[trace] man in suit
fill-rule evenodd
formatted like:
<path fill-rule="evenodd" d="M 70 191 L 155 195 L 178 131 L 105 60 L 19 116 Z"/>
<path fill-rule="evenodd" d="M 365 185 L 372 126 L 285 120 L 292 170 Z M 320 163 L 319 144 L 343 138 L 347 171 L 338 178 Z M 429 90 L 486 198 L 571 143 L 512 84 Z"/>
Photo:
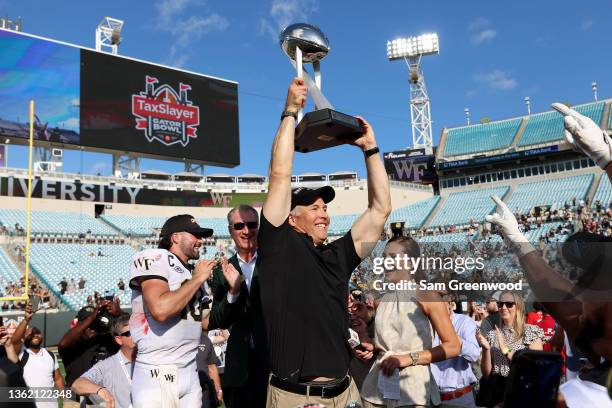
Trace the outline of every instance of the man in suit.
<path fill-rule="evenodd" d="M 219 266 L 214 271 L 211 287 L 214 298 L 210 318 L 209 329 L 219 328 L 226 329 L 232 327 L 227 346 L 224 375 L 222 379 L 223 391 L 223 400 L 228 408 L 253 407 L 251 408 L 265 407 L 268 376 L 269 371 L 268 366 L 265 330 L 262 318 L 258 276 L 256 267 L 257 253 L 257 236 L 259 224 L 258 212 L 252 207 L 247 205 L 240 205 L 229 212 L 227 217 L 229 232 L 235 244 L 237 253 L 227 261 L 241 273 L 240 293 L 234 296 L 229 289 L 234 286 L 227 282 Z"/>

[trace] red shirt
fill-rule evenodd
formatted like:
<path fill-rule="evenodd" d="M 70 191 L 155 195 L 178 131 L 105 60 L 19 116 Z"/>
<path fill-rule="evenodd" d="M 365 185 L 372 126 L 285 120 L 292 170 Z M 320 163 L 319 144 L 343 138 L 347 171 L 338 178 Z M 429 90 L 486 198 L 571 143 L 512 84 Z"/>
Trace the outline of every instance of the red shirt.
<path fill-rule="evenodd" d="M 543 348 L 546 351 L 550 351 L 551 347 L 549 342 L 554 334 L 555 330 L 555 321 L 549 314 L 541 312 L 537 312 L 529 312 L 527 316 L 527 323 L 539 326 L 543 330 L 545 338 Z"/>

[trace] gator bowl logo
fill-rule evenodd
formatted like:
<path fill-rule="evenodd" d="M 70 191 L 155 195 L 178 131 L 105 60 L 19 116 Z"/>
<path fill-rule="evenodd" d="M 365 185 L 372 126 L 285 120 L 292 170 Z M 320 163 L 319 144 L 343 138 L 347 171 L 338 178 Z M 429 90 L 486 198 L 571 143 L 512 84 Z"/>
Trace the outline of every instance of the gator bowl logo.
<path fill-rule="evenodd" d="M 190 85 L 179 83 L 179 94 L 170 86 L 166 84 L 155 87 L 159 82 L 156 77 L 146 76 L 146 91 L 132 96 L 132 112 L 136 119 L 136 129 L 143 130 L 148 141 L 152 142 L 156 140 L 165 145 L 170 146 L 180 143 L 184 148 L 191 139 L 197 137 L 196 131 L 199 124 L 199 107 L 194 105 L 188 98 L 187 92 L 192 89 Z"/>

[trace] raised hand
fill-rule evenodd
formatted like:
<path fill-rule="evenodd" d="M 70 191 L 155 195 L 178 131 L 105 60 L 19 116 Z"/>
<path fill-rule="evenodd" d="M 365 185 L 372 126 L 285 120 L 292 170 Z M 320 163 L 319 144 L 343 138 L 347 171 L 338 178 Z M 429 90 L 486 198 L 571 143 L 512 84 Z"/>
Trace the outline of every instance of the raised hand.
<path fill-rule="evenodd" d="M 285 105 L 285 111 L 297 112 L 304 107 L 306 101 L 307 95 L 307 88 L 303 79 L 295 77 L 289 87 Z"/>
<path fill-rule="evenodd" d="M 208 280 L 212 273 L 213 269 L 216 264 L 216 260 L 199 260 L 196 264 L 193 273 L 193 279 L 199 279 L 203 283 Z"/>
<path fill-rule="evenodd" d="M 241 275 L 235 267 L 224 257 L 221 263 L 224 278 L 225 278 L 228 283 L 229 287 L 230 287 L 229 292 L 235 295 L 236 294 L 240 293 L 240 288 L 242 280 Z"/>
<path fill-rule="evenodd" d="M 363 117 L 357 116 L 356 118 L 358 119 L 363 130 L 362 135 L 357 139 L 350 144 L 360 147 L 361 151 L 364 151 L 371 149 L 377 146 L 375 135 L 372 127 Z"/>
<path fill-rule="evenodd" d="M 565 128 L 564 135 L 566 140 L 574 149 L 587 155 L 600 167 L 605 170 L 608 165 L 612 162 L 612 144 L 609 136 L 591 119 L 560 103 L 555 103 L 551 106 L 564 116 L 564 124 Z"/>

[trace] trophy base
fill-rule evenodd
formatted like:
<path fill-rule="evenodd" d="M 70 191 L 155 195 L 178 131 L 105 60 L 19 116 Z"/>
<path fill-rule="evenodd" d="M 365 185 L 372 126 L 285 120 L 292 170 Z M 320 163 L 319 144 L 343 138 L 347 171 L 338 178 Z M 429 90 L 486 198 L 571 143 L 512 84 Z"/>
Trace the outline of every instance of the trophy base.
<path fill-rule="evenodd" d="M 305 153 L 323 149 L 352 142 L 362 135 L 362 129 L 360 123 L 355 117 L 348 115 L 327 108 L 309 112 L 304 115 L 303 119 L 298 123 L 295 133 L 295 151 Z"/>

